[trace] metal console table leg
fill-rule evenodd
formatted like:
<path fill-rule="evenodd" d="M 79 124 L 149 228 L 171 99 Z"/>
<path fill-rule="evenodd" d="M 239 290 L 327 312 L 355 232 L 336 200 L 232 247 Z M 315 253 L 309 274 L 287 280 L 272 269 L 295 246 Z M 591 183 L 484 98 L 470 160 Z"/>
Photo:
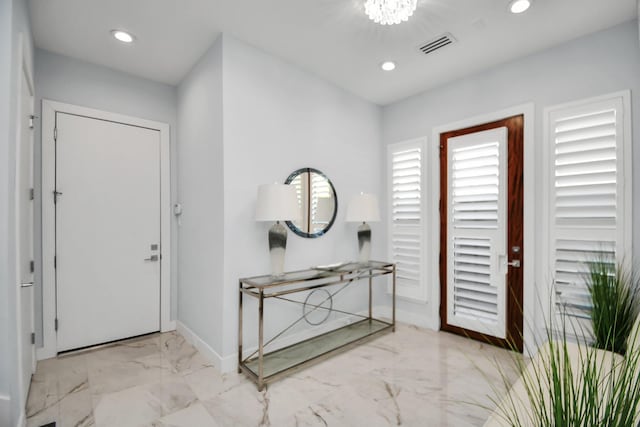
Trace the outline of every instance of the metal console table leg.
<path fill-rule="evenodd" d="M 368 315 L 370 321 L 372 318 L 372 282 L 373 278 L 371 273 L 370 271 L 368 282 L 369 299 L 368 304 Z"/>
<path fill-rule="evenodd" d="M 264 293 L 262 289 L 259 292 L 259 354 L 258 377 L 258 390 L 261 391 L 264 387 L 264 364 L 263 366 L 264 358 L 264 344 L 263 346 L 264 338 Z"/>
<path fill-rule="evenodd" d="M 242 283 L 243 282 L 239 281 L 239 307 L 238 330 L 238 365 L 237 370 L 240 374 L 242 371 L 241 367 L 243 358 L 242 356 L 243 354 L 243 314 L 243 300 Z"/>
<path fill-rule="evenodd" d="M 396 266 L 394 263 L 392 271 L 392 331 L 395 332 L 396 324 Z"/>

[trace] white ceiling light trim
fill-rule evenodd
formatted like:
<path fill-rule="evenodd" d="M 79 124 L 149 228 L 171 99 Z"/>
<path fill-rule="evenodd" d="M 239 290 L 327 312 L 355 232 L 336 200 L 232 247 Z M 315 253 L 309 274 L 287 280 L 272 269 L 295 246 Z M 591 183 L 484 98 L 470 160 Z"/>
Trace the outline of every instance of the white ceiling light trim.
<path fill-rule="evenodd" d="M 408 18 L 415 12 L 417 5 L 417 0 L 366 0 L 364 7 L 365 7 L 365 12 L 370 19 L 377 23 L 384 25 L 388 25 L 397 24 L 408 20 Z"/>
<path fill-rule="evenodd" d="M 515 14 L 523 13 L 527 10 L 528 10 L 531 5 L 531 1 L 529 0 L 512 0 L 509 6 L 511 12 Z"/>
<path fill-rule="evenodd" d="M 115 29 L 111 31 L 111 33 L 115 39 L 116 38 L 119 41 L 125 43 L 132 43 L 135 39 L 135 37 L 130 33 L 126 31 L 122 30 L 117 30 Z"/>
<path fill-rule="evenodd" d="M 391 61 L 385 61 L 380 65 L 383 71 L 391 71 L 395 69 L 396 67 L 396 66 L 395 62 Z"/>

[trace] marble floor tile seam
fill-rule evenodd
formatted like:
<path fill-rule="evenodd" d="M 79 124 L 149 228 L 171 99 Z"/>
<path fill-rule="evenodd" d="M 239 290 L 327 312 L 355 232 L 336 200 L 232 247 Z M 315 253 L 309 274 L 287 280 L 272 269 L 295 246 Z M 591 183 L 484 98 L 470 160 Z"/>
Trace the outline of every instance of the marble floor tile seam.
<path fill-rule="evenodd" d="M 484 367 L 470 366 L 461 366 L 444 369 L 434 369 L 431 367 L 427 369 L 421 369 L 418 367 L 409 368 L 401 363 L 399 365 L 383 366 L 379 367 L 371 373 L 385 377 L 393 381 L 393 378 L 398 377 L 402 380 L 405 373 L 414 371 L 418 372 L 423 376 L 431 376 L 432 380 L 435 377 L 439 378 L 441 382 L 453 382 L 471 375 L 484 377 L 491 379 L 497 374 L 491 370 Z M 386 374 L 381 373 L 382 369 L 388 371 Z"/>
<path fill-rule="evenodd" d="M 154 384 L 140 385 L 116 392 L 98 396 L 93 395 L 94 415 L 97 425 L 112 426 L 129 426 L 134 427 L 138 424 L 142 425 L 187 408 L 198 401 L 197 397 L 184 381 L 180 382 L 181 376 L 175 375 L 173 382 L 162 384 Z"/>

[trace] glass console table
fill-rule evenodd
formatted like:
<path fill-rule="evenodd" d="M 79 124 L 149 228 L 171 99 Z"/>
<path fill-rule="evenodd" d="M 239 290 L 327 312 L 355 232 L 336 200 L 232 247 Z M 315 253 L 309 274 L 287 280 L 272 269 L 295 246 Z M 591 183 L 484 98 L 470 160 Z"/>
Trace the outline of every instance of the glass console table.
<path fill-rule="evenodd" d="M 285 273 L 277 277 L 266 275 L 239 279 L 238 364 L 238 373 L 244 372 L 262 390 L 266 384 L 330 356 L 349 349 L 365 341 L 387 332 L 395 332 L 396 276 L 396 265 L 388 262 L 371 261 L 366 263 L 348 263 Z M 353 320 L 344 325 L 272 351 L 264 350 L 271 344 L 314 311 L 327 313 L 325 319 L 334 311 L 350 316 Z M 266 342 L 264 336 L 265 300 L 273 298 L 303 305 L 303 315 Z M 333 297 L 347 287 L 358 284 L 363 278 L 368 284 L 368 313 L 355 313 L 334 309 L 333 304 Z M 243 296 L 256 298 L 258 307 L 258 348 L 245 358 L 243 354 Z M 374 317 L 372 310 L 373 295 L 372 290 L 374 277 L 392 275 L 392 313 L 390 321 Z M 304 302 L 291 299 L 292 294 L 308 292 Z M 315 292 L 320 292 L 320 302 L 309 303 L 309 296 Z"/>

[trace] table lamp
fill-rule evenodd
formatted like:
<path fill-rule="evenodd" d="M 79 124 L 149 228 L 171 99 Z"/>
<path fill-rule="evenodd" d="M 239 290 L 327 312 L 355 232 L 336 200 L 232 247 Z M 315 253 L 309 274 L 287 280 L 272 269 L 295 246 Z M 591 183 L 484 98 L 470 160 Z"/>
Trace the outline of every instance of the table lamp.
<path fill-rule="evenodd" d="M 346 222 L 362 222 L 357 231 L 359 250 L 359 262 L 365 263 L 369 261 L 371 250 L 371 229 L 367 222 L 375 222 L 380 221 L 379 207 L 377 197 L 372 194 L 365 194 L 363 193 L 351 199 L 347 207 Z"/>
<path fill-rule="evenodd" d="M 258 191 L 255 218 L 256 221 L 275 221 L 275 224 L 269 229 L 268 238 L 271 261 L 272 276 L 282 276 L 284 269 L 284 261 L 286 246 L 287 230 L 279 221 L 294 220 L 299 219 L 300 211 L 295 187 L 283 184 L 266 184 L 258 187 Z"/>

